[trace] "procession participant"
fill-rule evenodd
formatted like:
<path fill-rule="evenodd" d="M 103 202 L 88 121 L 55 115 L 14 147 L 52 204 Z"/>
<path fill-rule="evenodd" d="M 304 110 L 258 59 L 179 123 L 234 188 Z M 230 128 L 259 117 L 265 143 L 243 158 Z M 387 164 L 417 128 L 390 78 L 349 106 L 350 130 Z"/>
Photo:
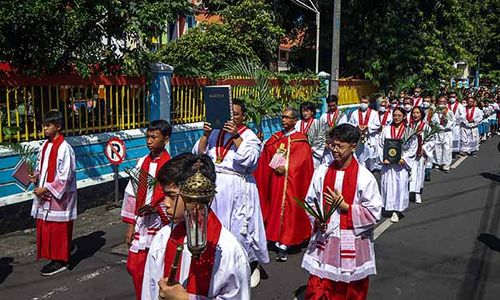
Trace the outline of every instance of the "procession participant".
<path fill-rule="evenodd" d="M 388 99 L 382 99 L 378 104 L 378 113 L 381 126 L 380 126 L 375 138 L 374 137 L 375 142 L 375 146 L 373 162 L 373 166 L 372 171 L 380 171 L 382 167 L 382 162 L 377 154 L 382 150 L 378 149 L 379 145 L 378 141 L 380 138 L 380 134 L 385 126 L 389 126 L 392 122 L 392 112 L 389 105 Z"/>
<path fill-rule="evenodd" d="M 435 141 L 434 156 L 434 163 L 437 169 L 441 168 L 444 172 L 449 173 L 450 167 L 452 160 L 452 151 L 451 147 L 452 139 L 452 129 L 455 123 L 455 118 L 453 112 L 446 105 L 447 101 L 445 96 L 438 97 L 438 104 L 435 112 L 433 115 L 432 123 L 438 127 L 440 131 L 436 135 Z"/>
<path fill-rule="evenodd" d="M 122 221 L 128 224 L 125 236 L 125 242 L 129 247 L 127 262 L 127 271 L 131 275 L 136 295 L 136 299 L 141 299 L 141 292 L 144 274 L 144 268 L 149 248 L 154 237 L 161 228 L 168 222 L 163 209 L 160 205 L 164 196 L 163 191 L 160 185 L 150 185 L 151 178 L 156 178 L 159 171 L 164 164 L 171 159 L 168 152 L 165 148 L 169 141 L 172 131 L 171 125 L 166 120 L 155 120 L 146 128 L 146 142 L 149 153 L 137 161 L 136 168 L 139 174 L 137 179 L 131 178 L 125 190 L 121 213 Z M 133 181 L 138 179 L 138 183 Z"/>
<path fill-rule="evenodd" d="M 413 99 L 410 97 L 408 96 L 403 99 L 403 103 L 402 108 L 404 109 L 406 116 L 404 121 L 405 121 L 407 127 L 410 124 L 411 120 L 411 111 L 413 107 Z"/>
<path fill-rule="evenodd" d="M 309 204 L 314 207 L 314 199 L 318 199 L 323 215 L 333 205 L 340 205 L 325 225 L 310 216 L 310 221 L 314 227 L 314 231 L 303 259 L 302 265 L 310 274 L 307 284 L 305 299 L 366 299 L 369 285 L 369 275 L 376 275 L 376 268 L 373 241 L 373 228 L 381 216 L 382 202 L 376 179 L 369 171 L 358 163 L 353 154 L 360 136 L 359 131 L 353 126 L 349 124 L 342 124 L 331 131 L 330 138 L 335 160 L 329 165 L 321 165 L 315 173 L 310 185 L 306 199 Z"/>
<path fill-rule="evenodd" d="M 392 117 L 392 112 L 395 108 L 399 106 L 399 102 L 397 98 L 393 97 L 388 98 L 390 99 L 390 107 L 391 115 Z"/>
<path fill-rule="evenodd" d="M 244 102 L 238 99 L 233 99 L 233 120 L 227 121 L 222 130 L 213 130 L 207 122 L 204 126 L 204 134 L 193 147 L 193 154 L 207 154 L 215 164 L 217 176 L 216 184 L 217 188 L 217 193 L 211 205 L 211 209 L 217 216 L 223 225 L 234 234 L 248 254 L 252 271 L 252 287 L 257 286 L 260 281 L 260 271 L 258 267 L 259 263 L 265 264 L 269 262 L 266 237 L 259 197 L 255 179 L 252 174 L 256 170 L 261 148 L 261 141 L 244 123 L 246 108 Z"/>
<path fill-rule="evenodd" d="M 456 92 L 451 91 L 448 96 L 448 107 L 451 111 L 453 113 L 455 122 L 452 128 L 452 152 L 457 154 L 460 150 L 460 125 L 465 118 L 465 107 L 457 100 L 457 96 Z"/>
<path fill-rule="evenodd" d="M 427 95 L 423 97 L 421 106 L 424 110 L 424 115 L 423 119 L 429 126 L 432 122 L 432 118 L 436 109 L 434 98 L 430 95 Z M 433 150 L 428 153 L 425 162 L 424 181 L 431 181 L 431 173 L 433 165 L 434 159 L 435 161 L 434 154 Z M 433 140 L 434 141 L 436 137 L 434 137 Z M 432 150 L 434 146 L 433 143 Z"/>
<path fill-rule="evenodd" d="M 320 118 L 320 122 L 322 126 L 324 132 L 325 138 L 325 148 L 323 158 L 323 162 L 330 162 L 333 158 L 331 151 L 329 148 L 328 139 L 328 132 L 335 127 L 339 125 L 347 122 L 347 114 L 341 112 L 338 106 L 338 97 L 335 95 L 331 95 L 326 98 L 327 105 L 329 110 L 323 114 Z"/>
<path fill-rule="evenodd" d="M 278 249 L 277 261 L 283 262 L 287 260 L 287 251 L 290 246 L 299 245 L 310 237 L 311 232 L 306 213 L 295 204 L 294 197 L 301 199 L 305 198 L 314 169 L 310 147 L 305 136 L 294 129 L 299 114 L 293 107 L 287 107 L 282 114 L 282 122 L 283 130 L 273 134 L 265 144 L 255 174 L 266 228 L 267 240 L 275 242 Z"/>
<path fill-rule="evenodd" d="M 401 91 L 399 94 L 399 102 L 400 106 L 402 106 L 405 98 L 407 97 L 407 95 L 405 91 Z"/>
<path fill-rule="evenodd" d="M 475 99 L 474 97 L 467 97 L 467 106 L 465 112 L 465 119 L 461 124 L 461 137 L 460 152 L 462 156 L 469 155 L 476 156 L 479 149 L 479 139 L 478 124 L 482 121 L 483 117 L 483 113 L 480 109 L 476 108 Z"/>
<path fill-rule="evenodd" d="M 208 202 L 212 199 L 215 192 L 216 175 L 214 165 L 211 158 L 205 155 L 184 154 L 175 157 L 162 167 L 158 176 L 158 180 L 164 192 L 165 196 L 163 203 L 166 208 L 167 214 L 171 221 L 171 225 L 164 226 L 155 237 L 148 253 L 142 292 L 143 299 L 250 299 L 250 289 L 249 282 L 250 270 L 247 256 L 241 245 L 231 232 L 224 227 L 216 216 L 210 209 L 207 204 L 190 202 L 191 199 L 203 200 Z M 191 254 L 189 239 L 194 239 L 189 232 L 201 230 L 195 226 L 206 226 L 206 247 L 199 253 Z M 188 222 L 187 215 L 198 213 L 198 222 Z"/>
<path fill-rule="evenodd" d="M 316 108 L 314 104 L 310 102 L 304 102 L 300 105 L 301 119 L 295 124 L 295 129 L 306 136 L 310 146 L 312 150 L 312 156 L 315 169 L 320 165 L 323 159 L 324 152 L 325 146 L 325 140 L 324 129 L 319 120 L 315 119 Z"/>
<path fill-rule="evenodd" d="M 409 175 L 410 167 L 414 161 L 417 148 L 417 138 L 411 137 L 404 142 L 404 138 L 408 137 L 406 123 L 403 121 L 406 119 L 405 110 L 401 108 L 396 108 L 393 112 L 393 123 L 389 126 L 385 127 L 382 132 L 379 149 L 383 149 L 385 140 L 388 139 L 399 139 L 403 141 L 401 157 L 400 161 L 396 164 L 390 164 L 389 160 L 384 160 L 383 151 L 379 153 L 380 157 L 384 164 L 381 171 L 381 190 L 384 207 L 386 211 L 392 212 L 391 221 L 398 222 L 403 211 L 408 207 L 409 201 Z"/>
<path fill-rule="evenodd" d="M 369 108 L 369 98 L 366 96 L 361 96 L 360 105 L 359 109 L 353 112 L 350 118 L 349 123 L 357 127 L 361 132 L 361 140 L 356 150 L 356 157 L 359 163 L 370 170 L 374 170 L 374 161 L 376 153 L 377 138 L 377 134 L 380 127 L 380 121 L 377 112 Z"/>
<path fill-rule="evenodd" d="M 410 181 L 409 192 L 414 194 L 416 203 L 421 203 L 421 196 L 424 185 L 426 162 L 431 159 L 434 148 L 434 143 L 432 137 L 429 137 L 426 142 L 426 135 L 430 133 L 431 129 L 424 119 L 425 113 L 422 107 L 414 107 L 412 110 L 412 129 L 417 135 L 417 149 L 415 158 L 411 167 Z"/>
<path fill-rule="evenodd" d="M 41 276 L 51 276 L 66 270 L 70 257 L 70 245 L 72 240 L 73 222 L 77 217 L 77 197 L 75 156 L 74 151 L 61 132 L 63 118 L 62 113 L 56 110 L 50 110 L 45 115 L 43 121 L 44 134 L 47 139 L 41 146 L 38 156 L 34 174 L 30 176 L 31 181 L 35 183 L 34 196 L 31 214 L 36 220 L 37 260 L 42 258 L 52 260 L 41 269 Z"/>
<path fill-rule="evenodd" d="M 420 87 L 416 87 L 414 90 L 414 93 L 412 97 L 413 105 L 415 107 L 420 107 L 422 102 L 423 98 L 421 94 L 422 89 Z"/>

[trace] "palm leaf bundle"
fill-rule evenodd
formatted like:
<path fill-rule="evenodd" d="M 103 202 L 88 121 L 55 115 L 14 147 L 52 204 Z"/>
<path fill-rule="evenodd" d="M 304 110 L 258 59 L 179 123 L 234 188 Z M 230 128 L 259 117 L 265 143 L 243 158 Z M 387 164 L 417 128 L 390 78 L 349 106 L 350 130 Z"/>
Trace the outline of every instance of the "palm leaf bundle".
<path fill-rule="evenodd" d="M 330 206 L 325 214 L 324 215 L 321 209 L 320 210 L 320 205 L 318 200 L 317 198 L 313 198 L 314 206 L 314 208 L 308 203 L 295 197 L 293 198 L 295 202 L 302 208 L 310 215 L 319 221 L 320 223 L 325 224 L 327 223 L 329 219 L 337 209 L 339 207 L 340 203 L 340 201 L 338 204 Z"/>
<path fill-rule="evenodd" d="M 21 162 L 25 163 L 28 167 L 31 174 L 33 174 L 36 166 L 37 155 L 38 153 L 38 149 L 29 145 L 23 144 L 13 143 L 8 145 L 9 148 L 16 153 L 21 157 Z"/>
<path fill-rule="evenodd" d="M 138 191 L 143 190 L 147 191 L 154 188 L 156 186 L 157 182 L 156 178 L 151 175 L 146 171 L 144 169 L 135 167 L 136 168 L 131 168 L 125 169 L 125 173 L 130 176 L 129 177 L 133 187 L 136 194 L 137 196 Z M 145 178 L 146 180 L 142 179 Z"/>

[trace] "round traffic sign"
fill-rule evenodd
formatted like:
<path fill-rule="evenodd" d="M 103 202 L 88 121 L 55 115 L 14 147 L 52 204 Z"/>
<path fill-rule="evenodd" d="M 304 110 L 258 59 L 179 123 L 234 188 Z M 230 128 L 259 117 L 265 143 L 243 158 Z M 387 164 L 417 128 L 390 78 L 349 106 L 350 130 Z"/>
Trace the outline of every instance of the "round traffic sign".
<path fill-rule="evenodd" d="M 118 165 L 122 163 L 125 157 L 126 152 L 126 148 L 124 143 L 120 138 L 116 137 L 113 137 L 109 139 L 105 149 L 105 154 L 111 164 L 113 164 Z"/>

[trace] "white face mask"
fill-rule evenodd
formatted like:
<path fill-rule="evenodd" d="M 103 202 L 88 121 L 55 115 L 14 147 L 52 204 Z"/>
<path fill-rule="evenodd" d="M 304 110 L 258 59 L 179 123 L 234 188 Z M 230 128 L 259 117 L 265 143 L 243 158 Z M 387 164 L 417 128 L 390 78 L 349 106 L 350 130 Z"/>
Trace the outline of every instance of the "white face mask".
<path fill-rule="evenodd" d="M 396 108 L 398 105 L 397 103 L 392 103 L 391 106 L 392 109 Z"/>
<path fill-rule="evenodd" d="M 405 111 L 407 111 L 407 112 L 411 111 L 412 107 L 410 104 L 405 104 L 404 107 Z"/>
<path fill-rule="evenodd" d="M 447 106 L 444 104 L 439 104 L 438 107 L 442 109 L 443 109 Z"/>
<path fill-rule="evenodd" d="M 456 102 L 456 98 L 454 97 L 450 97 L 452 98 L 449 98 L 450 103 L 452 103 L 452 104 Z"/>
<path fill-rule="evenodd" d="M 360 108 L 362 111 L 366 111 L 368 108 L 368 104 L 366 103 L 362 103 L 360 104 Z"/>
<path fill-rule="evenodd" d="M 378 110 L 379 112 L 384 113 L 386 112 L 386 107 L 384 106 L 380 106 Z"/>
<path fill-rule="evenodd" d="M 466 107 L 468 106 L 467 103 L 462 103 L 463 106 Z"/>
<path fill-rule="evenodd" d="M 422 102 L 421 107 L 425 109 L 428 109 L 430 107 L 430 103 L 428 102 Z"/>

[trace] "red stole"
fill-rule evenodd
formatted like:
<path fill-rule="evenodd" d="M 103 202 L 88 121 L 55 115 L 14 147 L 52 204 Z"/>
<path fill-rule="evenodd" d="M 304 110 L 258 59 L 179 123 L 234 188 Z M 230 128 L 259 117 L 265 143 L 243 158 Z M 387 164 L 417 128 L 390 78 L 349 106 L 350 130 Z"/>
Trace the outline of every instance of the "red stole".
<path fill-rule="evenodd" d="M 335 127 L 336 123 L 337 123 L 337 119 L 339 115 L 339 109 L 337 108 L 334 113 L 328 112 L 326 116 L 327 117 L 327 121 L 329 128 L 331 128 Z"/>
<path fill-rule="evenodd" d="M 207 244 L 206 248 L 198 259 L 191 257 L 191 261 L 187 283 L 186 291 L 191 294 L 207 297 L 211 281 L 212 281 L 212 272 L 215 260 L 215 255 L 222 228 L 221 223 L 212 211 L 210 211 L 208 216 L 207 235 Z M 164 263 L 164 277 L 168 277 L 176 252 L 177 246 L 183 244 L 186 233 L 186 227 L 184 221 L 183 223 L 178 224 L 171 233 L 167 242 Z M 181 268 L 179 266 L 176 276 L 176 280 L 179 281 L 180 271 Z M 182 258 L 182 254 L 178 265 L 181 266 Z"/>
<path fill-rule="evenodd" d="M 314 123 L 314 118 L 312 117 L 310 119 L 306 121 L 302 120 L 300 128 L 300 132 L 304 134 L 306 136 L 308 131 L 312 125 L 313 121 Z"/>
<path fill-rule="evenodd" d="M 423 145 L 423 139 L 422 132 L 425 125 L 425 124 L 421 119 L 418 124 L 417 122 L 415 125 L 415 130 L 417 133 L 417 142 L 418 140 L 417 155 L 418 155 L 421 153 Z"/>
<path fill-rule="evenodd" d="M 467 107 L 466 112 L 466 118 L 468 122 L 473 122 L 474 118 L 475 106 L 471 107 Z"/>
<path fill-rule="evenodd" d="M 45 182 L 50 183 L 55 180 L 55 175 L 57 167 L 57 157 L 58 151 L 60 146 L 64 140 L 64 135 L 60 134 L 52 140 L 45 143 L 42 149 L 40 172 L 43 170 L 43 165 L 45 161 L 44 159 L 46 154 L 46 149 L 51 142 L 53 144 L 50 152 L 49 157 L 47 169 L 47 176 Z"/>
<path fill-rule="evenodd" d="M 342 194 L 345 202 L 351 206 L 353 203 L 356 192 L 359 165 L 356 159 L 353 156 L 350 163 L 344 171 L 345 172 L 342 184 Z M 329 167 L 324 179 L 323 192 L 324 194 L 329 186 L 332 191 L 335 191 L 335 183 L 337 171 L 333 162 Z M 353 224 L 352 220 L 351 207 L 348 212 L 340 212 L 340 229 L 353 229 Z M 328 205 L 326 202 L 325 198 L 323 198 L 323 203 L 324 211 L 328 211 Z"/>
<path fill-rule="evenodd" d="M 147 193 L 147 184 L 140 184 L 143 182 L 147 182 L 148 178 L 150 163 L 155 161 L 157 164 L 156 172 L 154 177 L 156 178 L 160 169 L 166 162 L 170 160 L 170 156 L 167 150 L 163 150 L 159 157 L 154 159 L 150 153 L 144 160 L 141 166 L 142 171 L 139 176 L 139 182 L 136 201 L 135 214 L 138 215 L 139 208 L 143 207 L 146 201 Z M 150 206 L 155 207 L 160 201 L 164 199 L 164 193 L 161 184 L 156 184 L 154 188 L 151 202 Z"/>
<path fill-rule="evenodd" d="M 404 133 L 406 128 L 404 124 L 402 123 L 401 123 L 398 128 L 397 128 L 393 125 L 395 124 L 391 125 L 391 138 L 394 139 L 402 139 L 402 137 Z M 396 130 L 396 128 L 397 129 L 397 133 Z"/>
<path fill-rule="evenodd" d="M 420 106 L 421 102 L 423 98 L 420 96 L 418 97 L 413 98 L 414 104 L 413 102 L 414 107 L 416 107 Z"/>
<path fill-rule="evenodd" d="M 358 120 L 359 126 L 367 126 L 368 123 L 370 118 L 371 112 L 372 111 L 369 107 L 363 120 L 363 115 L 361 109 L 358 109 Z"/>
<path fill-rule="evenodd" d="M 216 143 L 216 163 L 221 163 L 224 159 L 233 145 L 235 140 L 231 137 L 224 145 L 224 139 L 227 132 L 221 129 L 219 132 Z M 240 125 L 238 129 L 238 134 L 241 135 L 248 128 L 244 125 Z"/>
<path fill-rule="evenodd" d="M 455 115 L 459 104 L 458 102 L 455 102 L 452 108 L 452 104 L 450 103 L 448 103 L 448 108 L 451 109 L 452 109 L 452 110 Z"/>
<path fill-rule="evenodd" d="M 388 117 L 390 113 L 390 111 L 385 111 L 387 112 L 383 113 L 383 117 L 380 120 L 380 114 L 379 116 L 380 122 L 381 120 L 381 126 L 385 126 L 387 122 Z"/>

